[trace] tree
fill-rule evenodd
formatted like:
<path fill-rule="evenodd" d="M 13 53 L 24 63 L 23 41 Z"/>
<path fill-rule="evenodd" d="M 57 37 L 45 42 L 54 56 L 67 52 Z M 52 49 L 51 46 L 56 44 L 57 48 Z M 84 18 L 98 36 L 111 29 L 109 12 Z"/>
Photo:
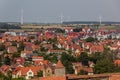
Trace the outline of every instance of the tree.
<path fill-rule="evenodd" d="M 83 52 L 78 56 L 78 60 L 80 63 L 81 61 L 83 65 L 87 65 L 88 66 L 89 57 L 88 57 L 87 53 Z"/>
<path fill-rule="evenodd" d="M 22 52 L 20 51 L 24 50 L 25 44 L 24 46 L 23 42 L 20 42 L 19 45 L 18 52 Z"/>
<path fill-rule="evenodd" d="M 75 58 L 71 56 L 68 54 L 64 53 L 61 55 L 61 59 L 60 59 L 65 67 L 66 69 L 66 73 L 73 74 L 74 72 L 74 70 L 72 66 L 72 62 L 74 59 Z"/>
<path fill-rule="evenodd" d="M 79 75 L 87 75 L 88 73 L 88 72 L 82 69 L 81 69 L 78 74 Z"/>
<path fill-rule="evenodd" d="M 91 54 L 89 58 L 90 58 L 90 61 L 93 61 L 96 65 L 96 62 L 102 59 L 103 58 L 103 54 L 99 52 L 98 52 Z"/>
<path fill-rule="evenodd" d="M 64 53 L 62 53 L 61 58 L 62 61 L 67 60 L 71 62 L 77 62 L 77 58 L 72 55 Z"/>
<path fill-rule="evenodd" d="M 49 49 L 45 49 L 47 48 L 41 46 L 40 51 L 45 52 Z"/>
<path fill-rule="evenodd" d="M 37 74 L 38 77 L 43 77 L 43 71 L 38 71 Z"/>
<path fill-rule="evenodd" d="M 78 28 L 73 29 L 73 32 L 78 32 L 82 31 L 82 28 L 76 27 Z"/>
<path fill-rule="evenodd" d="M 3 52 L 3 54 L 8 54 L 8 51 L 5 49 Z"/>
<path fill-rule="evenodd" d="M 73 74 L 74 72 L 74 68 L 73 70 L 72 63 L 70 61 L 66 60 L 62 61 L 62 62 L 65 67 L 67 75 L 68 74 Z"/>
<path fill-rule="evenodd" d="M 6 76 L 2 73 L 0 71 L 0 80 L 9 80 L 7 76 Z"/>
<path fill-rule="evenodd" d="M 20 57 L 20 53 L 16 52 L 12 55 L 12 61 L 14 61 L 14 58 L 19 58 Z"/>
<path fill-rule="evenodd" d="M 3 45 L 0 45 L 0 51 L 4 51 L 5 49 L 5 45 L 1 44 Z"/>
<path fill-rule="evenodd" d="M 16 52 L 12 55 L 13 59 L 15 57 L 20 57 L 20 53 Z"/>
<path fill-rule="evenodd" d="M 103 73 L 107 73 L 115 71 L 114 70 L 114 66 L 113 62 L 107 59 L 102 59 L 99 61 L 97 61 L 96 65 L 94 67 L 94 72 L 98 74 Z"/>
<path fill-rule="evenodd" d="M 29 39 L 35 39 L 35 36 L 29 36 Z"/>
<path fill-rule="evenodd" d="M 7 74 L 7 75 L 9 79 L 10 80 L 12 80 L 12 71 L 8 71 Z"/>
<path fill-rule="evenodd" d="M 94 42 L 95 40 L 95 38 L 91 37 L 89 37 L 84 40 L 87 42 Z"/>
<path fill-rule="evenodd" d="M 4 62 L 6 65 L 10 65 L 10 59 L 7 55 L 7 57 L 5 57 Z"/>
<path fill-rule="evenodd" d="M 41 42 L 37 40 L 33 43 L 35 43 L 35 45 L 39 45 L 40 43 Z"/>
<path fill-rule="evenodd" d="M 12 46 L 17 46 L 16 42 L 12 42 Z"/>
<path fill-rule="evenodd" d="M 48 42 L 51 44 L 57 42 L 57 37 L 56 37 L 52 39 L 50 38 L 49 37 Z"/>
<path fill-rule="evenodd" d="M 55 50 L 59 50 L 59 49 L 54 43 L 53 45 L 53 49 Z"/>

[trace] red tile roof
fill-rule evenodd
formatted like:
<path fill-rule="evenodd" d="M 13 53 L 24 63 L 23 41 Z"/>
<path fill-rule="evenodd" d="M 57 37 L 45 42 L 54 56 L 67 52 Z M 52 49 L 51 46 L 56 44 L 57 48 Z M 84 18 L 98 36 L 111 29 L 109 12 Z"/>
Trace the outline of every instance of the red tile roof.
<path fill-rule="evenodd" d="M 95 45 L 90 48 L 91 52 L 95 53 L 96 52 L 103 52 L 104 50 L 104 49 L 103 45 Z"/>
<path fill-rule="evenodd" d="M 56 68 L 64 68 L 64 67 L 61 61 L 59 60 L 57 63 Z"/>
<path fill-rule="evenodd" d="M 42 70 L 44 70 L 44 66 L 32 66 L 30 67 L 23 67 L 19 68 L 19 67 L 14 70 L 13 74 L 17 74 L 17 72 L 21 71 L 21 75 L 24 76 L 28 74 L 26 73 L 30 70 L 35 74 L 33 75 L 37 75 L 37 72 L 40 70 L 44 71 Z"/>
<path fill-rule="evenodd" d="M 112 73 L 110 74 L 101 74 L 87 75 L 79 75 L 81 76 L 75 75 L 67 74 L 68 79 L 72 80 L 71 79 L 73 80 L 74 79 L 90 79 L 88 78 L 93 79 L 98 78 L 102 79 L 100 78 L 106 78 L 110 80 L 120 80 L 120 73 Z"/>
<path fill-rule="evenodd" d="M 114 63 L 115 65 L 120 66 L 120 60 L 115 60 Z"/>
<path fill-rule="evenodd" d="M 120 74 L 114 74 L 112 75 L 111 75 L 109 80 L 120 80 Z"/>
<path fill-rule="evenodd" d="M 40 65 L 40 63 L 44 65 L 47 65 L 48 64 L 48 60 L 42 60 L 44 61 L 38 60 L 34 61 L 35 66 L 36 65 Z"/>
<path fill-rule="evenodd" d="M 17 52 L 17 48 L 14 46 L 9 46 L 8 49 L 8 53 L 13 53 Z"/>
<path fill-rule="evenodd" d="M 55 77 L 57 76 L 53 76 L 51 77 L 40 77 L 39 80 L 66 80 L 66 77 L 64 76 L 59 76 Z"/>

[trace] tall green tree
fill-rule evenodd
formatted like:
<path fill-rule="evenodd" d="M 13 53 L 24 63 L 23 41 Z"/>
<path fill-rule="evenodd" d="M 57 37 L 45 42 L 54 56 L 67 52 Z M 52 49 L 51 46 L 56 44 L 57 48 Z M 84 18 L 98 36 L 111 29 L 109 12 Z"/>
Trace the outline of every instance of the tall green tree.
<path fill-rule="evenodd" d="M 12 46 L 17 46 L 16 42 L 12 42 Z"/>
<path fill-rule="evenodd" d="M 81 56 L 78 56 L 78 61 L 81 62 L 82 62 L 82 64 L 87 66 L 88 65 L 89 57 L 87 53 L 83 52 L 79 55 Z"/>
<path fill-rule="evenodd" d="M 102 59 L 103 59 L 103 54 L 99 52 L 98 52 L 91 54 L 89 57 L 90 61 L 93 61 L 96 65 L 96 62 Z"/>
<path fill-rule="evenodd" d="M 38 77 L 43 77 L 43 71 L 38 71 L 37 74 Z"/>
<path fill-rule="evenodd" d="M 8 71 L 7 74 L 8 79 L 9 77 L 9 80 L 12 80 L 12 71 Z"/>
<path fill-rule="evenodd" d="M 4 62 L 6 65 L 10 65 L 10 59 L 7 55 L 4 60 Z"/>
<path fill-rule="evenodd" d="M 114 71 L 114 66 L 113 62 L 107 59 L 102 59 L 99 61 L 97 61 L 96 65 L 94 67 L 94 72 L 98 74 L 105 73 L 109 73 Z"/>
<path fill-rule="evenodd" d="M 74 60 L 74 58 L 73 58 L 69 55 L 65 53 L 64 52 L 61 56 L 61 60 L 66 69 L 66 73 L 73 74 L 74 72 L 74 70 L 72 66 L 72 61 Z M 73 60 L 72 60 L 72 59 L 73 59 Z"/>
<path fill-rule="evenodd" d="M 20 42 L 19 45 L 18 52 L 22 52 L 20 51 L 24 50 L 25 44 L 24 46 L 23 42 Z"/>
<path fill-rule="evenodd" d="M 0 45 L 0 51 L 4 51 L 5 49 L 5 45 L 1 44 L 3 45 Z"/>
<path fill-rule="evenodd" d="M 91 42 L 98 41 L 96 39 L 92 37 L 89 37 L 84 40 L 87 42 Z"/>

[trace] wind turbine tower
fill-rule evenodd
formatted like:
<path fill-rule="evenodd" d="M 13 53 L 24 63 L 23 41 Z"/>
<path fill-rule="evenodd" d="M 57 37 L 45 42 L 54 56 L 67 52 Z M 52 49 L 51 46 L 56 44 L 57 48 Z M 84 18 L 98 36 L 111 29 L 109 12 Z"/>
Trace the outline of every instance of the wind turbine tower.
<path fill-rule="evenodd" d="M 23 12 L 24 12 L 22 8 L 21 10 L 21 24 L 22 26 L 24 21 L 23 16 Z"/>
<path fill-rule="evenodd" d="M 63 22 L 63 16 L 62 12 L 60 17 L 61 25 Z"/>
<path fill-rule="evenodd" d="M 99 16 L 99 23 L 101 26 L 102 22 L 102 18 L 103 17 Z"/>

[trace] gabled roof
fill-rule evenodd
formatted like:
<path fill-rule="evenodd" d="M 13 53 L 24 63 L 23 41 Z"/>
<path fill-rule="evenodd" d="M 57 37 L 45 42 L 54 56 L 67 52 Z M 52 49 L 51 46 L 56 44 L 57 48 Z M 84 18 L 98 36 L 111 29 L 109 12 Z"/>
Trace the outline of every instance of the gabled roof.
<path fill-rule="evenodd" d="M 17 50 L 16 46 L 9 46 L 8 49 L 9 49 L 8 53 L 13 53 L 17 52 Z"/>
<path fill-rule="evenodd" d="M 64 68 L 64 67 L 61 61 L 59 60 L 57 63 L 56 68 Z"/>
<path fill-rule="evenodd" d="M 35 75 L 37 75 L 37 71 L 42 70 L 43 71 L 44 70 L 44 66 L 32 66 L 30 67 L 26 67 L 16 68 L 13 72 L 13 74 L 17 74 L 20 70 L 21 72 L 22 77 L 23 76 L 27 75 L 27 73 L 30 69 L 34 74 Z"/>

